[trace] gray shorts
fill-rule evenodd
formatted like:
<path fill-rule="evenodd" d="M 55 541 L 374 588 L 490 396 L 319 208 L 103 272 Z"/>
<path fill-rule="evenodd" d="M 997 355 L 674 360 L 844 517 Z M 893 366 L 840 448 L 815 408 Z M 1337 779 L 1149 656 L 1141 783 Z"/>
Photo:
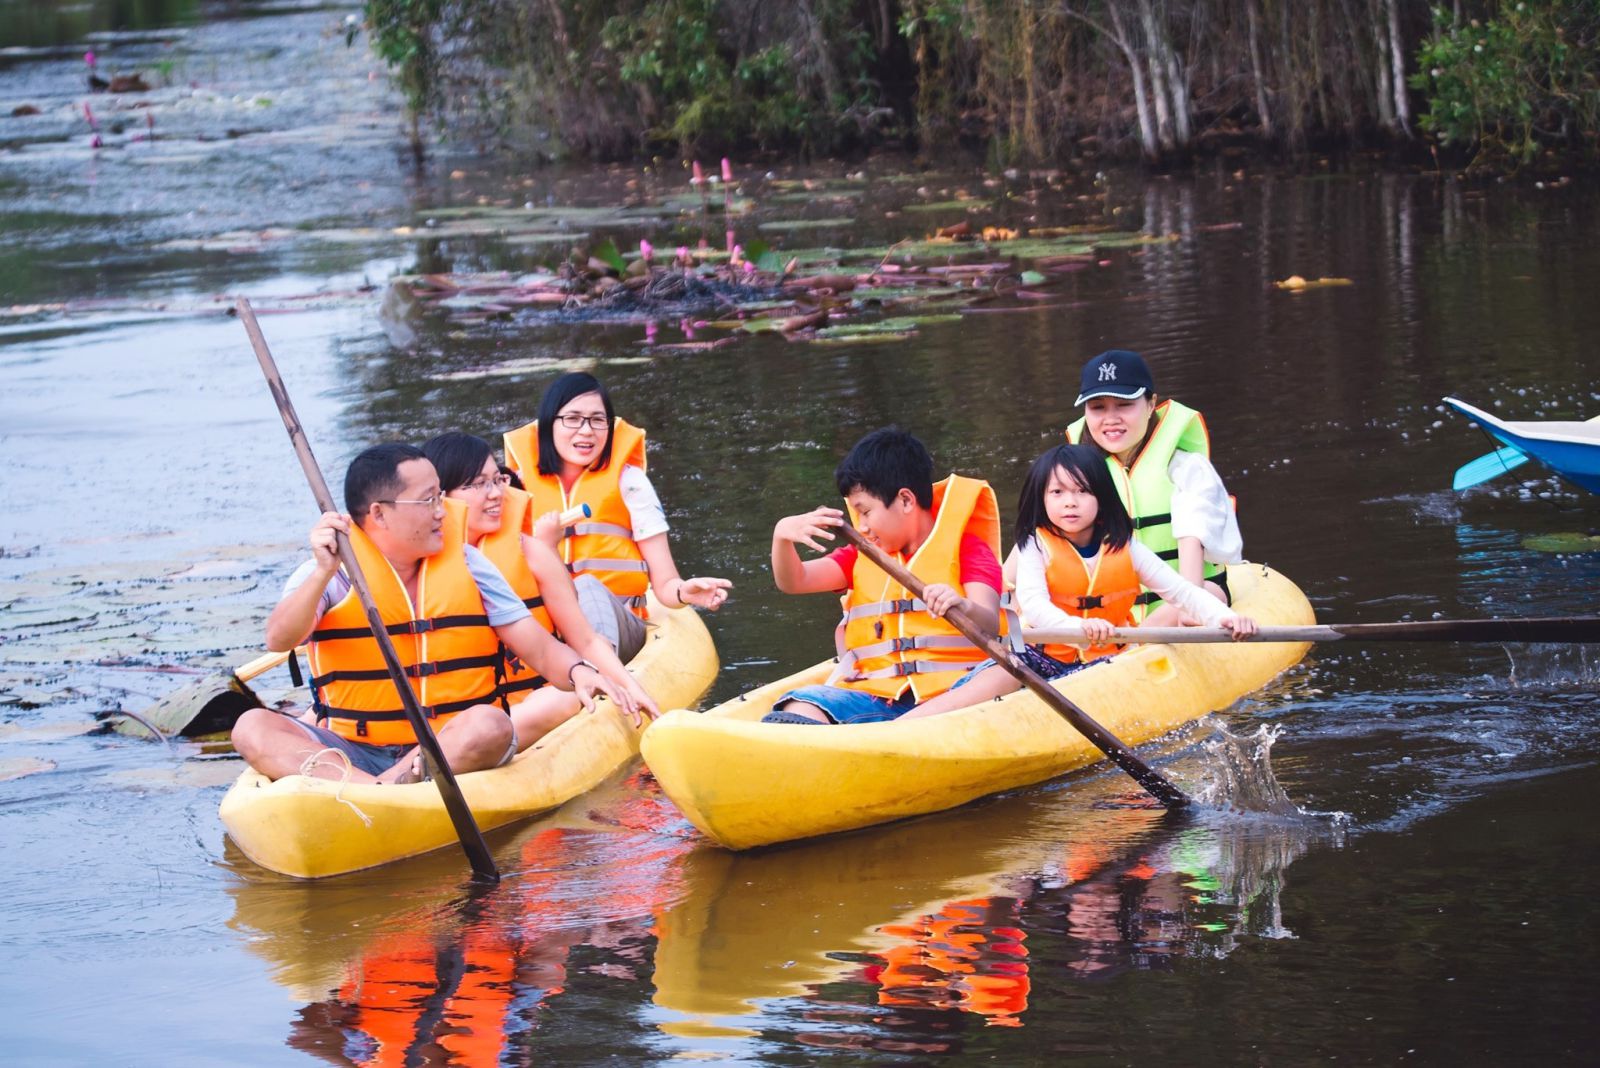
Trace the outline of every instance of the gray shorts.
<path fill-rule="evenodd" d="M 416 747 L 415 743 L 395 745 L 373 745 L 346 738 L 326 728 L 295 719 L 294 723 L 325 748 L 338 750 L 349 758 L 352 767 L 374 776 L 380 775 L 402 759 L 410 751 Z M 510 747 L 498 766 L 502 766 L 514 758 L 518 750 L 514 729 Z"/>
<path fill-rule="evenodd" d="M 612 645 L 621 661 L 626 664 L 642 649 L 646 636 L 646 623 L 631 611 L 626 601 L 612 592 L 600 579 L 591 574 L 575 576 L 574 583 L 581 611 L 594 630 Z"/>

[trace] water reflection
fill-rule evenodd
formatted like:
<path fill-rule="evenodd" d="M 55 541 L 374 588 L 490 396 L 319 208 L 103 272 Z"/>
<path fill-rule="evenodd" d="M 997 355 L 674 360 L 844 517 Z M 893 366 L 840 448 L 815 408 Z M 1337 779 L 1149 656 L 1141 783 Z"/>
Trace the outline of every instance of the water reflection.
<path fill-rule="evenodd" d="M 1223 816 L 1176 821 L 1158 810 L 1125 808 L 1122 783 L 1108 778 L 1075 783 L 1070 806 L 1051 789 L 932 819 L 756 855 L 697 850 L 678 861 L 687 896 L 658 919 L 654 1001 L 670 1013 L 658 1026 L 683 1038 L 754 1036 L 784 1020 L 810 1045 L 885 1050 L 950 1049 L 950 1034 L 966 1026 L 1024 1027 L 1036 987 L 1060 999 L 1063 981 L 1099 981 L 1128 970 L 1164 969 L 1184 956 L 1225 957 L 1247 938 L 1292 938 L 1281 917 L 1284 871 L 1315 844 L 1340 845 L 1343 831 L 1322 818 Z"/>

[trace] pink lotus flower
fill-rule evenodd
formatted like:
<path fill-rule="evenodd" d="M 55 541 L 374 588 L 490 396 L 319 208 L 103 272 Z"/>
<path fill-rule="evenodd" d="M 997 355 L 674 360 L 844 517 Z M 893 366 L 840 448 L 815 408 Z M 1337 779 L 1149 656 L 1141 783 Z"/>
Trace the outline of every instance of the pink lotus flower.
<path fill-rule="evenodd" d="M 733 180 L 731 165 L 728 158 L 724 157 L 721 161 L 721 175 L 724 182 L 732 182 Z"/>
<path fill-rule="evenodd" d="M 651 262 L 654 250 L 650 242 L 645 239 L 641 239 L 639 246 L 641 257 L 647 265 Z"/>

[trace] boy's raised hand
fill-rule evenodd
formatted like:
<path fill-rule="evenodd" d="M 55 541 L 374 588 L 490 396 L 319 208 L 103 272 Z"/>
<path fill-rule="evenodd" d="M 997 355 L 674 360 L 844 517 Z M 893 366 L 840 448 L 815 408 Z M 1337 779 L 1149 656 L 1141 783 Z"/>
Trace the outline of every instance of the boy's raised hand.
<path fill-rule="evenodd" d="M 778 521 L 773 532 L 774 539 L 808 546 L 818 552 L 827 552 L 829 547 L 819 543 L 818 538 L 830 542 L 836 539 L 832 529 L 842 526 L 845 521 L 843 511 L 834 507 L 821 506 L 807 513 L 786 517 Z"/>

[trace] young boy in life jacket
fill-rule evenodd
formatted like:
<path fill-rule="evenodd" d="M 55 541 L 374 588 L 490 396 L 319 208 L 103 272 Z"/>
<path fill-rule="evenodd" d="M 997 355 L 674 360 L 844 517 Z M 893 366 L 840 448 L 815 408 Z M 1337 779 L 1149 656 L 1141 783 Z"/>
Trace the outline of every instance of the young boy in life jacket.
<path fill-rule="evenodd" d="M 1175 401 L 1158 398 L 1150 368 L 1138 353 L 1113 349 L 1093 357 L 1083 368 L 1077 404 L 1085 407 L 1085 415 L 1067 428 L 1068 442 L 1089 441 L 1103 451 L 1118 492 L 1134 523 L 1135 539 L 1173 567 L 1185 579 L 1231 605 L 1224 565 L 1242 562 L 1242 541 L 1231 499 L 1209 458 L 1209 433 L 1200 413 Z M 1193 622 L 1147 589 L 1141 593 L 1132 617 L 1142 625 L 1167 626 Z"/>
<path fill-rule="evenodd" d="M 347 534 L 403 668 L 453 771 L 460 773 L 500 766 L 517 753 L 510 717 L 498 703 L 501 644 L 536 667 L 555 687 L 574 690 L 586 707 L 612 688 L 599 671 L 534 622 L 527 607 L 484 554 L 466 544 L 466 511 L 443 497 L 435 468 L 419 449 L 402 443 L 370 447 L 352 461 L 343 487 L 349 515 L 325 513 L 309 533 L 312 557 L 292 575 L 265 628 L 268 649 L 290 650 L 309 639 L 315 725 L 265 708 L 245 711 L 231 732 L 234 746 L 253 768 L 272 779 L 295 773 L 365 783 L 405 782 L 421 774 L 415 736 L 358 598 L 336 555 L 336 531 Z"/>
<path fill-rule="evenodd" d="M 764 723 L 861 723 L 891 720 L 949 689 L 986 657 L 942 617 L 958 607 L 989 632 L 996 631 L 1002 578 L 998 561 L 999 525 L 994 493 L 984 481 L 953 475 L 934 485 L 932 459 L 920 440 L 894 427 L 873 432 L 858 442 L 836 469 L 836 484 L 859 530 L 928 584 L 921 601 L 847 544 L 820 558 L 802 561 L 798 544 L 823 552 L 847 517 L 839 509 L 826 506 L 780 520 L 774 527 L 771 561 L 777 586 L 786 593 L 846 593 L 845 652 L 828 684 L 800 687 L 779 699 Z"/>

